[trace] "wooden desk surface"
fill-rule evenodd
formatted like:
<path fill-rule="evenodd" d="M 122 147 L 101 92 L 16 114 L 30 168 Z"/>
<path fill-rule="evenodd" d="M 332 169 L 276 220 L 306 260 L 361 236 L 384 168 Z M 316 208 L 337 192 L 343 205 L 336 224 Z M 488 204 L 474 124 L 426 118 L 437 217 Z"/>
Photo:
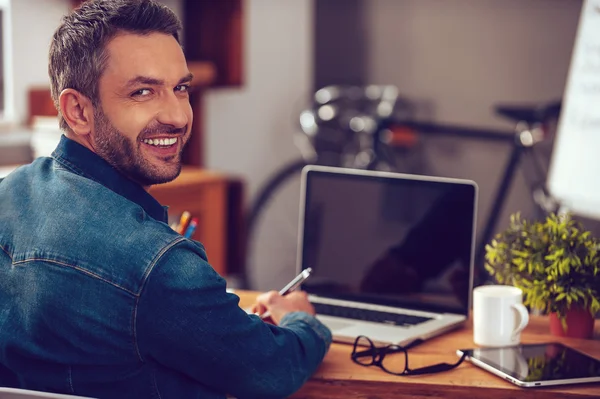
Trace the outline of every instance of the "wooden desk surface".
<path fill-rule="evenodd" d="M 448 397 L 453 398 L 511 398 L 523 396 L 530 398 L 596 398 L 600 397 L 600 384 L 591 384 L 545 388 L 520 388 L 466 361 L 457 368 L 447 372 L 429 375 L 404 377 L 390 375 L 375 367 L 365 367 L 357 365 L 350 359 L 352 345 L 333 343 L 322 365 L 299 392 L 291 397 L 295 399 L 314 398 L 341 399 L 382 399 Z M 453 363 L 458 360 L 455 350 L 474 348 L 472 326 L 469 322 L 465 327 L 443 335 L 423 343 L 409 351 L 409 365 L 413 368 L 444 362 Z M 600 323 L 596 323 L 595 340 L 567 339 L 559 339 L 550 335 L 547 317 L 532 316 L 529 325 L 522 335 L 522 343 L 538 343 L 559 341 L 575 349 L 600 359 Z M 258 293 L 244 291 L 235 291 L 240 298 L 240 307 L 250 307 Z"/>

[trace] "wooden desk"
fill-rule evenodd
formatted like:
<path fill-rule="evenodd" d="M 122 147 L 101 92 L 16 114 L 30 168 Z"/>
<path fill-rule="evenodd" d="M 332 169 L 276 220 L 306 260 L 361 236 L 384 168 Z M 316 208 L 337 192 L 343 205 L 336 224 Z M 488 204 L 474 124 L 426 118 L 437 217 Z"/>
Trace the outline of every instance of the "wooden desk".
<path fill-rule="evenodd" d="M 241 206 L 241 184 L 239 180 L 223 174 L 196 167 L 184 166 L 179 177 L 171 182 L 151 187 L 150 192 L 160 203 L 169 207 L 169 215 L 177 218 L 185 211 L 189 211 L 193 217 L 197 217 L 199 222 L 193 237 L 204 245 L 207 251 L 209 262 L 218 273 L 224 276 L 233 270 L 242 266 L 232 264 L 241 262 Z M 236 191 L 237 197 L 233 198 L 232 191 Z"/>
<path fill-rule="evenodd" d="M 429 375 L 406 377 L 390 375 L 375 367 L 365 367 L 357 365 L 350 360 L 352 345 L 334 343 L 319 369 L 300 391 L 291 397 L 295 399 L 321 398 L 334 399 L 384 399 L 441 397 L 450 398 L 513 398 L 523 396 L 529 398 L 600 398 L 600 384 L 591 384 L 568 387 L 540 388 L 520 388 L 465 361 L 456 369 L 443 373 Z M 466 327 L 430 340 L 414 348 L 409 351 L 409 365 L 414 368 L 442 362 L 453 363 L 457 361 L 456 349 L 474 348 L 472 326 L 469 322 Z M 547 317 L 532 316 L 530 324 L 522 334 L 522 343 L 537 343 L 557 341 L 600 359 L 600 323 L 596 323 L 595 340 L 559 339 L 550 335 Z M 253 303 L 256 293 L 251 292 L 237 291 L 241 307 L 249 306 Z"/>

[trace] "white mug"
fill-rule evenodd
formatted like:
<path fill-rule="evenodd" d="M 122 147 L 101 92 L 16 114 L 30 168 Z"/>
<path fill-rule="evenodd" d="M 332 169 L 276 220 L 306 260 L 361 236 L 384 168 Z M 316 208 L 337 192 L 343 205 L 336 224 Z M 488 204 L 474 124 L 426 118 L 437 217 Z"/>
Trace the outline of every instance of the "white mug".
<path fill-rule="evenodd" d="M 529 319 L 528 311 L 522 303 L 522 290 L 516 287 L 503 285 L 488 285 L 475 288 L 473 294 L 473 318 L 474 340 L 475 344 L 488 347 L 502 347 L 518 345 L 520 341 L 520 333 L 527 326 Z"/>

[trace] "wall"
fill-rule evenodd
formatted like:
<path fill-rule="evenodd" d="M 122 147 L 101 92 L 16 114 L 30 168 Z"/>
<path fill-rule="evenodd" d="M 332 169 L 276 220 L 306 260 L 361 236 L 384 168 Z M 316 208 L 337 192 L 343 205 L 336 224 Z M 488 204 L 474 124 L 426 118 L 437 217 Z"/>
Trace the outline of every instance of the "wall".
<path fill-rule="evenodd" d="M 49 81 L 47 69 L 48 61 L 48 51 L 51 38 L 62 17 L 70 8 L 70 1 L 64 0 L 14 0 L 10 3 L 12 8 L 13 64 L 15 123 L 23 123 L 26 119 L 28 111 L 27 100 L 27 90 L 32 87 L 49 87 Z"/>
<path fill-rule="evenodd" d="M 370 5 L 362 0 L 316 0 L 315 5 L 315 24 L 314 59 L 315 64 L 314 83 L 314 88 L 317 89 L 332 83 L 339 83 L 360 85 L 365 84 L 368 77 L 367 68 L 368 62 L 366 58 L 368 31 L 367 20 L 365 16 L 365 9 Z"/>
<path fill-rule="evenodd" d="M 293 133 L 298 129 L 296 121 L 299 113 L 305 104 L 312 85 L 312 21 L 313 0 L 247 0 L 244 4 L 244 74 L 244 83 L 241 88 L 208 90 L 205 99 L 205 137 L 207 166 L 245 177 L 248 201 L 253 198 L 259 186 L 278 168 L 290 160 L 298 157 L 299 153 L 293 143 Z M 252 281 L 261 281 L 253 287 L 264 289 L 277 289 L 291 279 L 295 270 L 294 265 L 298 198 L 297 189 L 273 211 L 279 222 L 266 228 L 253 246 L 256 250 L 251 258 L 249 267 L 252 271 Z M 283 235 L 289 239 L 280 245 L 276 240 Z M 278 229 L 282 226 L 287 229 L 283 234 Z"/>
<path fill-rule="evenodd" d="M 366 16 L 369 29 L 367 58 L 370 81 L 377 83 L 393 82 L 408 96 L 433 105 L 433 118 L 438 121 L 512 130 L 513 124 L 494 115 L 493 106 L 497 103 L 538 103 L 561 98 L 564 89 L 582 1 L 572 0 L 480 0 L 476 2 L 468 0 L 378 0 L 366 2 Z M 490 212 L 491 202 L 508 157 L 508 148 L 474 142 L 459 143 L 449 140 L 445 143 L 432 144 L 425 155 L 433 173 L 474 179 L 480 185 L 481 195 L 479 218 L 479 230 Z M 521 211 L 525 216 L 533 216 L 533 203 L 521 169 L 516 176 L 500 219 L 500 226 L 507 225 L 509 212 Z"/>
<path fill-rule="evenodd" d="M 69 9 L 69 2 L 65 0 L 11 0 L 12 52 L 7 61 L 11 63 L 12 76 L 7 76 L 12 82 L 13 87 L 12 102 L 12 113 L 6 121 L 8 126 L 17 126 L 9 128 L 7 133 L 2 133 L 0 148 L 0 164 L 18 164 L 31 161 L 31 152 L 27 143 L 29 132 L 19 126 L 26 121 L 28 113 L 28 89 L 32 87 L 49 87 L 49 81 L 47 69 L 48 59 L 48 49 L 52 35 L 59 23 L 61 18 Z"/>
<path fill-rule="evenodd" d="M 330 5 L 318 7 L 317 30 L 322 35 L 316 39 L 319 57 L 315 62 L 315 82 L 317 86 L 334 83 L 351 84 L 369 83 L 398 85 L 402 95 L 427 105 L 426 113 L 435 121 L 501 129 L 511 132 L 513 124 L 494 115 L 493 105 L 497 103 L 538 103 L 560 98 L 564 88 L 581 5 L 581 0 L 366 0 L 349 3 L 355 10 L 348 10 L 337 0 L 319 0 Z M 481 234 L 509 155 L 510 146 L 447 138 L 425 141 L 419 148 L 419 163 L 426 165 L 422 173 L 474 179 L 480 187 L 480 205 L 478 215 L 478 229 Z M 533 203 L 523 173 L 533 174 L 530 165 L 517 170 L 497 228 L 505 227 L 510 212 L 521 211 L 526 217 L 535 215 Z M 329 48 L 338 48 L 336 65 L 350 64 L 350 73 L 331 75 L 332 58 L 325 50 Z M 359 12 L 363 17 L 362 21 L 336 28 L 335 22 Z M 355 39 L 350 42 L 339 39 L 339 29 Z M 357 70 L 364 71 L 364 76 L 355 76 Z M 367 64 L 357 67 L 357 59 Z"/>
<path fill-rule="evenodd" d="M 32 87 L 49 87 L 49 79 L 47 70 L 49 45 L 52 35 L 60 23 L 61 17 L 71 10 L 71 0 L 11 0 L 11 7 L 12 11 L 13 67 L 14 97 L 15 111 L 15 123 L 19 124 L 25 122 L 28 113 L 27 98 L 27 90 Z M 172 8 L 180 16 L 181 0 L 162 0 L 161 2 Z"/>
<path fill-rule="evenodd" d="M 506 123 L 493 115 L 492 104 L 499 102 L 535 102 L 559 98 L 563 91 L 582 1 L 573 0 L 367 0 L 364 5 L 368 29 L 367 61 L 370 81 L 377 83 L 393 82 L 408 96 L 435 101 L 435 116 L 437 120 L 489 126 L 506 127 Z"/>
<path fill-rule="evenodd" d="M 254 194 L 258 186 L 269 174 L 288 160 L 299 154 L 293 145 L 292 134 L 297 128 L 297 115 L 310 92 L 312 48 L 311 37 L 312 0 L 246 0 L 244 7 L 245 18 L 244 33 L 244 82 L 241 88 L 210 89 L 205 96 L 206 124 L 206 154 L 208 167 L 249 175 L 248 189 L 250 198 Z"/>

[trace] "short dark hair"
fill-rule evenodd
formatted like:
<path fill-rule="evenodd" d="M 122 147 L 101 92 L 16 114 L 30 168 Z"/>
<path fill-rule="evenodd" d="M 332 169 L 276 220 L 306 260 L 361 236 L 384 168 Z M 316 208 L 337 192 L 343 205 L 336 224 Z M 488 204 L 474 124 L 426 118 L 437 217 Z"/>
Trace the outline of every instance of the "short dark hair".
<path fill-rule="evenodd" d="M 96 107 L 99 103 L 98 82 L 106 67 L 108 56 L 105 45 L 119 33 L 133 33 L 143 35 L 154 33 L 162 33 L 173 36 L 179 44 L 179 32 L 182 28 L 180 20 L 169 8 L 153 0 L 89 0 L 62 19 L 62 23 L 55 32 L 50 46 L 48 71 L 51 83 L 51 93 L 55 106 L 59 112 L 60 127 L 65 131 L 69 128 L 60 111 L 59 96 L 64 89 L 71 88 L 80 92 L 89 98 Z"/>

